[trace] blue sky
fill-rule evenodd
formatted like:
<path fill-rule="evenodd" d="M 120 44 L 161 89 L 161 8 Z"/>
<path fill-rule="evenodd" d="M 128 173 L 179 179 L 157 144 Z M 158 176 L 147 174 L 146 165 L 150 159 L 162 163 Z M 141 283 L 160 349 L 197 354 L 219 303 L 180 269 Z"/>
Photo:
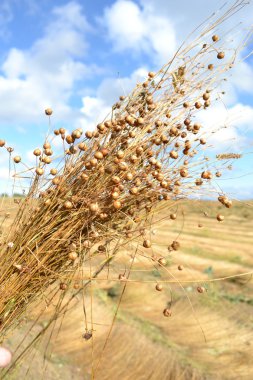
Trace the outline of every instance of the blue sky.
<path fill-rule="evenodd" d="M 93 1 L 39 0 L 1 0 L 0 7 L 0 137 L 6 140 L 29 163 L 31 159 L 31 151 L 40 144 L 47 130 L 47 120 L 44 115 L 44 109 L 49 106 L 55 111 L 52 122 L 55 127 L 61 126 L 71 129 L 81 126 L 85 129 L 89 129 L 104 117 L 112 104 L 120 94 L 129 92 L 137 81 L 143 80 L 148 70 L 156 70 L 169 59 L 177 47 L 190 32 L 224 2 L 216 0 L 205 2 L 198 0 L 187 1 L 153 0 L 97 0 Z M 236 69 L 228 88 L 229 94 L 225 99 L 229 114 L 236 116 L 236 122 L 232 127 L 230 137 L 234 138 L 236 151 L 253 152 L 253 60 L 249 59 Z M 253 197 L 252 173 L 240 178 L 236 177 L 252 172 L 252 155 L 249 154 L 239 161 L 231 175 L 234 179 L 225 181 L 220 185 L 236 196 L 243 198 Z M 235 25 L 242 20 L 245 29 L 252 21 L 253 7 L 252 3 L 231 20 L 231 25 Z M 0 192 L 4 187 L 8 174 L 6 154 L 0 150 Z M 216 109 L 217 123 L 224 115 L 224 109 Z M 227 137 L 219 136 L 221 146 L 225 146 Z"/>

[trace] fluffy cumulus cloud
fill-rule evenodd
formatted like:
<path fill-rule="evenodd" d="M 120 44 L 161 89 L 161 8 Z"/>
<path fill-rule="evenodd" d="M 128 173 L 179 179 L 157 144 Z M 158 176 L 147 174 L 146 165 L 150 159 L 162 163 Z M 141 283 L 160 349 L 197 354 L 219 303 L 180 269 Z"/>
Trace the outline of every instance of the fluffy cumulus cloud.
<path fill-rule="evenodd" d="M 79 4 L 74 2 L 70 2 L 63 6 L 53 8 L 52 15 L 53 20 L 46 26 L 43 37 L 39 39 L 26 51 L 13 48 L 9 51 L 6 58 L 1 67 L 0 84 L 0 97 L 1 107 L 0 112 L 1 122 L 13 122 L 13 114 L 18 122 L 35 122 L 38 118 L 44 108 L 49 105 L 53 105 L 56 112 L 64 119 L 69 118 L 72 111 L 68 102 L 73 92 L 75 82 L 86 76 L 90 72 L 91 68 L 86 66 L 82 61 L 87 47 L 85 38 L 85 34 L 89 28 L 89 26 Z"/>
<path fill-rule="evenodd" d="M 203 124 L 206 135 L 209 136 L 208 142 L 214 145 L 216 151 L 227 150 L 238 152 L 243 151 L 248 145 L 248 136 L 253 130 L 253 126 L 252 122 L 253 118 L 253 107 L 239 103 L 227 108 L 221 103 L 198 113 L 198 120 Z M 215 131 L 214 135 L 211 131 Z"/>
<path fill-rule="evenodd" d="M 118 0 L 110 7 L 106 8 L 104 13 L 103 22 L 107 30 L 109 39 L 113 42 L 114 49 L 121 51 L 129 50 L 136 54 L 136 52 L 143 52 L 153 57 L 156 62 L 161 63 L 167 61 L 172 53 L 174 52 L 176 44 L 175 31 L 173 27 L 172 20 L 156 13 L 154 7 L 150 5 L 147 7 L 144 2 L 143 7 L 130 0 Z"/>
<path fill-rule="evenodd" d="M 140 67 L 133 72 L 129 77 L 118 78 L 118 79 L 111 77 L 103 80 L 98 88 L 95 96 L 86 96 L 82 98 L 83 107 L 81 108 L 82 116 L 80 122 L 85 129 L 93 129 L 96 124 L 104 120 L 110 113 L 112 104 L 114 104 L 118 99 L 120 95 L 127 95 L 135 87 L 136 83 L 143 81 L 147 76 L 148 70 L 143 67 Z"/>

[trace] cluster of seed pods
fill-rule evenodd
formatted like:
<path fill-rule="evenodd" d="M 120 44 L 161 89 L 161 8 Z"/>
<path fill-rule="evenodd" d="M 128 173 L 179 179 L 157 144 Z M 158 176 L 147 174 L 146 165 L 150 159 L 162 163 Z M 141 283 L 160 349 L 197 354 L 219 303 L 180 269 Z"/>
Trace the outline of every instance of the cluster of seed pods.
<path fill-rule="evenodd" d="M 153 247 L 151 239 L 145 231 L 150 228 L 152 215 L 162 209 L 169 208 L 170 201 L 175 201 L 201 194 L 207 196 L 210 189 L 210 183 L 222 175 L 223 164 L 220 160 L 210 161 L 208 139 L 212 132 L 206 129 L 198 120 L 198 113 L 210 107 L 216 100 L 215 89 L 221 81 L 221 75 L 231 68 L 234 56 L 230 57 L 226 63 L 220 63 L 226 56 L 226 48 L 214 47 L 221 39 L 215 34 L 208 43 L 187 47 L 181 54 L 184 58 L 175 66 L 174 59 L 156 73 L 149 71 L 147 79 L 143 83 L 139 83 L 129 96 L 120 96 L 119 100 L 113 105 L 111 114 L 92 131 L 84 131 L 80 127 L 68 134 L 64 128 L 54 130 L 54 139 L 61 139 L 64 149 L 63 159 L 59 159 L 54 153 L 52 141 L 48 137 L 41 148 L 36 148 L 33 152 L 36 164 L 31 170 L 33 181 L 27 197 L 21 202 L 19 211 L 5 243 L 13 242 L 12 253 L 16 261 L 10 272 L 24 273 L 24 267 L 29 275 L 29 284 L 24 281 L 24 285 L 32 288 L 31 294 L 36 294 L 41 288 L 41 277 L 46 278 L 45 287 L 52 282 L 59 281 L 61 290 L 67 290 L 68 284 L 60 278 L 70 268 L 77 268 L 96 257 L 97 253 L 109 257 L 109 245 L 113 242 L 120 241 L 122 246 L 133 239 L 142 239 L 142 247 L 147 250 Z M 218 200 L 226 207 L 232 207 L 232 202 L 224 194 L 218 193 Z M 161 266 L 166 266 L 166 259 L 162 257 L 153 258 L 151 254 L 149 258 Z M 22 164 L 21 156 L 13 156 L 15 167 Z M 179 243 L 175 240 L 169 247 L 171 251 L 179 249 Z M 175 221 L 177 214 L 171 211 L 168 218 Z M 51 118 L 53 111 L 49 108 L 44 113 Z M 219 213 L 216 218 L 220 223 L 225 217 Z M 170 310 L 164 309 L 164 316 L 170 316 Z M 0 140 L 0 147 L 5 148 L 5 141 Z M 11 156 L 13 152 L 10 148 L 6 148 Z M 38 259 L 44 264 L 38 266 Z M 193 48 L 194 55 L 189 54 Z M 95 245 L 100 244 L 94 252 Z M 155 289 L 161 291 L 160 285 Z M 181 264 L 178 269 L 183 270 Z M 27 252 L 37 253 L 32 255 Z"/>

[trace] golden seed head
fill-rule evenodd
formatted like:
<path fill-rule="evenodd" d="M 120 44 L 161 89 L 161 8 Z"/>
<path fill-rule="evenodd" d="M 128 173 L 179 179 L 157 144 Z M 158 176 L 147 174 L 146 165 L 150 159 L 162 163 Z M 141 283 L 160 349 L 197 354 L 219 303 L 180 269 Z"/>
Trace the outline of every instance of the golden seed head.
<path fill-rule="evenodd" d="M 56 175 L 58 171 L 57 170 L 56 168 L 52 168 L 50 171 L 51 176 L 52 175 Z"/>
<path fill-rule="evenodd" d="M 180 176 L 183 177 L 187 177 L 188 175 L 188 171 L 184 168 L 180 170 Z"/>
<path fill-rule="evenodd" d="M 67 288 L 67 284 L 63 283 L 60 283 L 60 290 L 66 290 Z"/>
<path fill-rule="evenodd" d="M 79 142 L 78 147 L 81 151 L 86 151 L 88 149 L 85 143 L 80 143 Z"/>
<path fill-rule="evenodd" d="M 94 213 L 98 212 L 99 210 L 99 208 L 98 203 L 91 203 L 89 206 L 90 211 Z"/>
<path fill-rule="evenodd" d="M 71 209 L 72 209 L 73 205 L 71 201 L 68 201 L 64 202 L 64 208 L 68 210 Z"/>
<path fill-rule="evenodd" d="M 75 261 L 76 260 L 78 256 L 77 252 L 73 251 L 68 254 L 68 258 L 72 261 Z"/>
<path fill-rule="evenodd" d="M 89 131 L 85 132 L 85 134 L 86 138 L 91 139 L 93 137 L 93 133 L 90 131 Z"/>
<path fill-rule="evenodd" d="M 174 159 L 177 159 L 178 157 L 178 152 L 172 150 L 170 153 L 170 157 Z"/>
<path fill-rule="evenodd" d="M 219 59 L 223 59 L 225 57 L 225 53 L 223 52 L 219 52 L 217 55 L 218 60 Z"/>
<path fill-rule="evenodd" d="M 178 216 L 174 213 L 172 213 L 171 215 L 170 213 L 170 218 L 171 220 L 175 220 L 177 217 Z"/>
<path fill-rule="evenodd" d="M 166 317 L 170 317 L 172 314 L 171 310 L 169 308 L 165 308 L 163 311 L 163 315 Z"/>
<path fill-rule="evenodd" d="M 119 200 L 115 200 L 113 203 L 114 208 L 116 209 L 120 209 L 122 206 L 121 202 Z"/>
<path fill-rule="evenodd" d="M 54 153 L 53 152 L 52 149 L 45 149 L 44 152 L 45 155 L 50 156 Z"/>
<path fill-rule="evenodd" d="M 48 109 L 45 109 L 45 113 L 47 116 L 51 116 L 53 112 L 54 111 L 50 108 L 46 108 Z"/>
<path fill-rule="evenodd" d="M 158 259 L 158 261 L 159 265 L 164 266 L 166 266 L 167 263 L 165 258 L 162 257 Z"/>
<path fill-rule="evenodd" d="M 101 151 L 97 151 L 96 153 L 95 151 L 94 157 L 99 160 L 103 159 L 103 157 L 104 157 L 102 152 Z"/>
<path fill-rule="evenodd" d="M 203 293 L 207 290 L 202 286 L 198 286 L 197 288 L 197 292 L 199 293 Z"/>
<path fill-rule="evenodd" d="M 217 35 L 213 35 L 212 38 L 213 41 L 216 42 L 219 40 L 219 36 Z"/>
<path fill-rule="evenodd" d="M 118 192 L 114 191 L 111 196 L 112 196 L 113 199 L 115 199 L 119 198 L 120 194 Z"/>
<path fill-rule="evenodd" d="M 82 134 L 82 130 L 81 129 L 77 129 L 73 131 L 72 134 L 73 139 L 79 139 L 80 138 Z"/>
<path fill-rule="evenodd" d="M 217 214 L 216 219 L 220 222 L 222 222 L 224 220 L 224 216 L 220 214 Z"/>
<path fill-rule="evenodd" d="M 143 242 L 143 247 L 148 248 L 152 247 L 150 246 L 152 245 L 150 240 L 149 239 L 145 239 Z"/>
<path fill-rule="evenodd" d="M 13 159 L 15 163 L 20 163 L 21 161 L 21 157 L 19 156 L 15 156 Z"/>
<path fill-rule="evenodd" d="M 41 150 L 37 148 L 37 149 L 34 150 L 33 153 L 35 156 L 40 156 L 41 154 Z"/>
<path fill-rule="evenodd" d="M 204 171 L 203 173 L 202 171 L 201 178 L 206 179 L 212 179 L 212 173 L 209 171 Z"/>
<path fill-rule="evenodd" d="M 43 146 L 44 149 L 50 149 L 51 147 L 50 143 L 49 142 L 45 142 Z"/>
<path fill-rule="evenodd" d="M 163 289 L 163 288 L 162 284 L 157 284 L 155 288 L 157 291 L 162 291 Z"/>
<path fill-rule="evenodd" d="M 43 169 L 39 167 L 37 167 L 35 171 L 37 175 L 41 176 L 42 175 L 44 174 L 44 169 Z"/>
<path fill-rule="evenodd" d="M 112 176 L 112 182 L 116 184 L 120 183 L 120 178 L 117 176 Z"/>
<path fill-rule="evenodd" d="M 74 141 L 73 137 L 71 135 L 67 135 L 65 139 L 68 144 L 72 144 Z"/>
<path fill-rule="evenodd" d="M 0 143 L 0 147 L 3 147 L 5 144 L 5 140 L 2 140 L 1 138 Z"/>
<path fill-rule="evenodd" d="M 202 105 L 200 102 L 195 102 L 195 107 L 196 109 L 200 109 Z"/>
<path fill-rule="evenodd" d="M 154 78 L 156 74 L 154 73 L 156 72 L 149 72 L 148 74 L 149 78 Z"/>
<path fill-rule="evenodd" d="M 81 179 L 86 182 L 89 178 L 89 177 L 86 173 L 82 173 L 81 175 Z"/>

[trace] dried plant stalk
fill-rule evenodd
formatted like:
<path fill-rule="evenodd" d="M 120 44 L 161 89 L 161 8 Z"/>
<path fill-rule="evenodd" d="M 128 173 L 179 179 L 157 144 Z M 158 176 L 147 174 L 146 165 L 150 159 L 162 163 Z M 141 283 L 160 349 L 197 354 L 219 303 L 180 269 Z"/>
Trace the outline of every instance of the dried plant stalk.
<path fill-rule="evenodd" d="M 84 138 L 82 130 L 76 129 L 68 136 L 63 128 L 55 131 L 55 138 L 62 139 L 64 146 L 64 155 L 62 159 L 53 156 L 52 143 L 48 137 L 41 149 L 35 149 L 34 155 L 37 159 L 37 166 L 16 174 L 15 178 L 30 177 L 32 182 L 27 196 L 20 201 L 17 215 L 7 234 L 3 238 L 0 257 L 0 323 L 1 338 L 14 328 L 33 300 L 42 296 L 52 284 L 58 283 L 60 291 L 67 291 L 76 273 L 84 266 L 96 267 L 95 276 L 117 253 L 119 248 L 138 238 L 142 239 L 143 249 L 149 249 L 152 243 L 149 238 L 143 236 L 143 229 L 149 228 L 153 221 L 154 213 L 169 207 L 179 200 L 202 194 L 217 193 L 210 185 L 214 177 L 220 177 L 223 166 L 214 159 L 206 144 L 213 131 L 207 131 L 197 120 L 199 112 L 216 102 L 216 90 L 227 72 L 233 68 L 237 54 L 244 46 L 245 41 L 234 51 L 216 30 L 221 24 L 245 5 L 243 1 L 238 1 L 217 19 L 211 18 L 200 31 L 196 39 L 182 46 L 171 60 L 156 73 L 150 72 L 146 81 L 137 85 L 129 96 L 123 97 L 113 106 L 111 114 L 92 131 L 86 131 Z M 218 201 L 230 208 L 233 203 L 221 193 Z M 15 165 L 22 165 L 21 157 L 14 156 Z M 53 111 L 48 109 L 44 111 L 50 118 Z M 5 142 L 1 140 L 0 147 L 6 147 Z M 171 219 L 175 219 L 177 215 L 171 214 Z M 11 148 L 7 148 L 8 153 L 12 154 Z"/>

